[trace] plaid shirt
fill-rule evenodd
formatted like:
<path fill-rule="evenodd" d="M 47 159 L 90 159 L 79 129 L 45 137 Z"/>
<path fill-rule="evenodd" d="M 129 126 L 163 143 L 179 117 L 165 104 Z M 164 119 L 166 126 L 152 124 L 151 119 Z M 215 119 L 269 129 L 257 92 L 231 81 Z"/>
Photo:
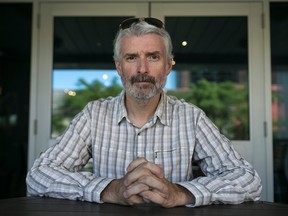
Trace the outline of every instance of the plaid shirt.
<path fill-rule="evenodd" d="M 100 194 L 112 180 L 123 177 L 129 164 L 138 157 L 143 157 L 154 163 L 163 165 L 165 177 L 171 182 L 176 183 L 188 189 L 196 198 L 194 206 L 222 203 L 236 204 L 249 200 L 258 200 L 262 189 L 261 181 L 258 175 L 248 162 L 243 159 L 234 149 L 229 140 L 220 134 L 218 130 L 199 108 L 195 106 L 162 93 L 161 100 L 153 117 L 141 128 L 137 128 L 129 121 L 124 103 L 125 92 L 122 92 L 119 96 L 106 98 L 90 102 L 73 120 L 67 130 L 56 140 L 56 144 L 50 148 L 37 159 L 27 176 L 27 185 L 28 195 L 36 195 L 75 200 L 76 199 L 101 203 Z M 192 167 L 192 161 L 197 161 L 199 167 L 206 176 L 193 178 Z M 80 171 L 90 158 L 93 158 L 93 173 Z"/>

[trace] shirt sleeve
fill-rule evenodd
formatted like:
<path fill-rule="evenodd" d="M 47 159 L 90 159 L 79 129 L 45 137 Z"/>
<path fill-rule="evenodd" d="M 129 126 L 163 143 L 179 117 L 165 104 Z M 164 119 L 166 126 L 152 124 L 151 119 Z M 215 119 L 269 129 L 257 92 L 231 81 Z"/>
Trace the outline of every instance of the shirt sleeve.
<path fill-rule="evenodd" d="M 204 174 L 205 175 L 188 182 L 179 182 L 178 184 L 189 190 L 195 197 L 195 202 L 191 207 L 204 205 L 217 204 L 221 203 L 226 204 L 238 204 L 247 201 L 255 201 L 260 199 L 262 187 L 260 177 L 250 164 L 240 156 L 240 155 L 234 148 L 229 140 L 221 134 L 215 125 L 206 117 L 204 113 L 201 113 L 200 117 L 197 123 L 197 128 L 195 134 L 196 140 L 194 156 L 194 160 L 198 161 L 198 165 Z"/>
<path fill-rule="evenodd" d="M 89 112 L 87 108 L 85 109 L 74 118 L 67 130 L 56 140 L 56 144 L 40 155 L 39 159 L 36 159 L 32 167 L 29 171 L 26 178 L 27 188 L 27 195 L 31 196 L 35 195 L 40 196 L 44 196 L 74 200 L 82 200 L 101 203 L 100 196 L 101 193 L 112 180 L 107 178 L 99 177 L 90 172 L 81 172 L 81 170 L 87 163 L 91 157 L 91 146 L 90 127 Z"/>

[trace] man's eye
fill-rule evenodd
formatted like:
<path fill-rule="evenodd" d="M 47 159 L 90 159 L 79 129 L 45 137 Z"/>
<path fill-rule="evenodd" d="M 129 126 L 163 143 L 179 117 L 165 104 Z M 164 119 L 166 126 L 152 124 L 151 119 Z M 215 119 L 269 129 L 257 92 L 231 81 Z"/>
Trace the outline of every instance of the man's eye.
<path fill-rule="evenodd" d="M 159 58 L 159 55 L 153 55 L 149 56 L 149 59 L 154 61 L 159 60 L 160 56 Z"/>
<path fill-rule="evenodd" d="M 137 58 L 134 56 L 127 56 L 126 59 L 128 61 L 133 61 Z"/>

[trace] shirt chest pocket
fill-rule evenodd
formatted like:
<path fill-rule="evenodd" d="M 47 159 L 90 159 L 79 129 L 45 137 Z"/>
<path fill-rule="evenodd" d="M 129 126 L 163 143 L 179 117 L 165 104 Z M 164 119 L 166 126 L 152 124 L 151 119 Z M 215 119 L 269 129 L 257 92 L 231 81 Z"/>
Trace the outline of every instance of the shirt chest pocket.
<path fill-rule="evenodd" d="M 174 182 L 185 181 L 190 176 L 191 172 L 191 165 L 192 155 L 190 155 L 189 149 L 185 147 L 181 147 L 177 148 L 173 148 L 157 150 L 154 151 L 154 163 L 162 165 L 164 169 L 164 173 L 165 177 L 166 178 L 170 181 Z"/>

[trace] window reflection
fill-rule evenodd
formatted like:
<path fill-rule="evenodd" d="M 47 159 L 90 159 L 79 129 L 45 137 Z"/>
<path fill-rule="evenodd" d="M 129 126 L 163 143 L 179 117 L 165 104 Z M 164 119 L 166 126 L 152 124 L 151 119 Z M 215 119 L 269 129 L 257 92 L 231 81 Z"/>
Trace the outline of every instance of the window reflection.
<path fill-rule="evenodd" d="M 288 203 L 288 116 L 287 118 L 288 110 L 288 61 L 287 63 L 288 55 L 288 42 L 287 40 L 288 36 L 287 32 L 288 26 L 288 3 L 270 3 L 271 41 L 272 74 L 272 109 L 273 131 L 274 176 L 274 198 L 275 202 Z"/>
<path fill-rule="evenodd" d="M 249 109 L 248 74 L 247 17 L 165 17 L 165 27 L 171 35 L 174 47 L 175 61 L 172 72 L 167 79 L 166 89 L 167 93 L 177 96 L 202 108 L 206 113 L 227 137 L 234 140 L 249 140 Z M 104 97 L 117 95 L 123 89 L 120 80 L 115 70 L 112 55 L 112 43 L 119 24 L 125 18 L 121 17 L 56 17 L 54 33 L 54 56 L 53 89 L 52 137 L 59 135 L 65 128 L 71 120 L 89 101 Z M 108 32 L 99 35 L 104 22 Z M 71 87 L 68 80 L 75 78 Z M 59 88 L 59 82 L 67 86 Z"/>
<path fill-rule="evenodd" d="M 166 28 L 172 36 L 172 40 L 174 45 L 175 59 L 175 63 L 174 68 L 177 72 L 177 90 L 169 92 L 172 94 L 196 105 L 203 109 L 206 113 L 227 137 L 234 140 L 249 140 L 249 110 L 248 71 L 247 19 L 248 17 L 165 17 L 165 24 Z"/>
<path fill-rule="evenodd" d="M 0 39 L 0 185 L 2 185 L 0 192 L 0 199 L 16 197 L 21 197 L 26 195 L 26 188 L 25 177 L 27 173 L 27 164 L 29 124 L 29 100 L 30 102 L 29 92 L 30 88 L 31 52 L 32 13 L 33 3 L 6 3 L 0 2 L 0 24 L 1 28 Z M 6 214 L 1 211 L 1 215 Z"/>
<path fill-rule="evenodd" d="M 75 115 L 84 108 L 85 105 L 90 101 L 118 94 L 122 89 L 119 80 L 115 79 L 116 73 L 113 58 L 113 41 L 119 25 L 123 20 L 129 18 L 125 16 L 120 17 L 116 16 L 111 17 L 101 16 L 61 17 L 54 17 L 54 36 L 53 59 L 53 82 L 52 120 L 51 137 L 54 138 L 61 134 Z"/>
<path fill-rule="evenodd" d="M 121 80 L 116 70 L 60 70 L 53 70 L 53 100 L 52 129 L 51 137 L 55 138 L 61 134 L 68 125 L 74 116 L 81 110 L 82 110 L 87 103 L 93 100 L 117 95 L 123 90 Z M 174 91 L 177 87 L 177 72 L 172 70 L 167 80 L 165 90 L 168 91 Z"/>
<path fill-rule="evenodd" d="M 53 78 L 53 104 L 52 127 L 52 137 L 56 137 L 61 134 L 68 125 L 74 116 L 81 110 L 82 110 L 87 103 L 94 100 L 111 96 L 115 96 L 121 92 L 122 88 L 121 82 L 119 76 L 115 70 L 53 70 L 54 77 Z"/>

